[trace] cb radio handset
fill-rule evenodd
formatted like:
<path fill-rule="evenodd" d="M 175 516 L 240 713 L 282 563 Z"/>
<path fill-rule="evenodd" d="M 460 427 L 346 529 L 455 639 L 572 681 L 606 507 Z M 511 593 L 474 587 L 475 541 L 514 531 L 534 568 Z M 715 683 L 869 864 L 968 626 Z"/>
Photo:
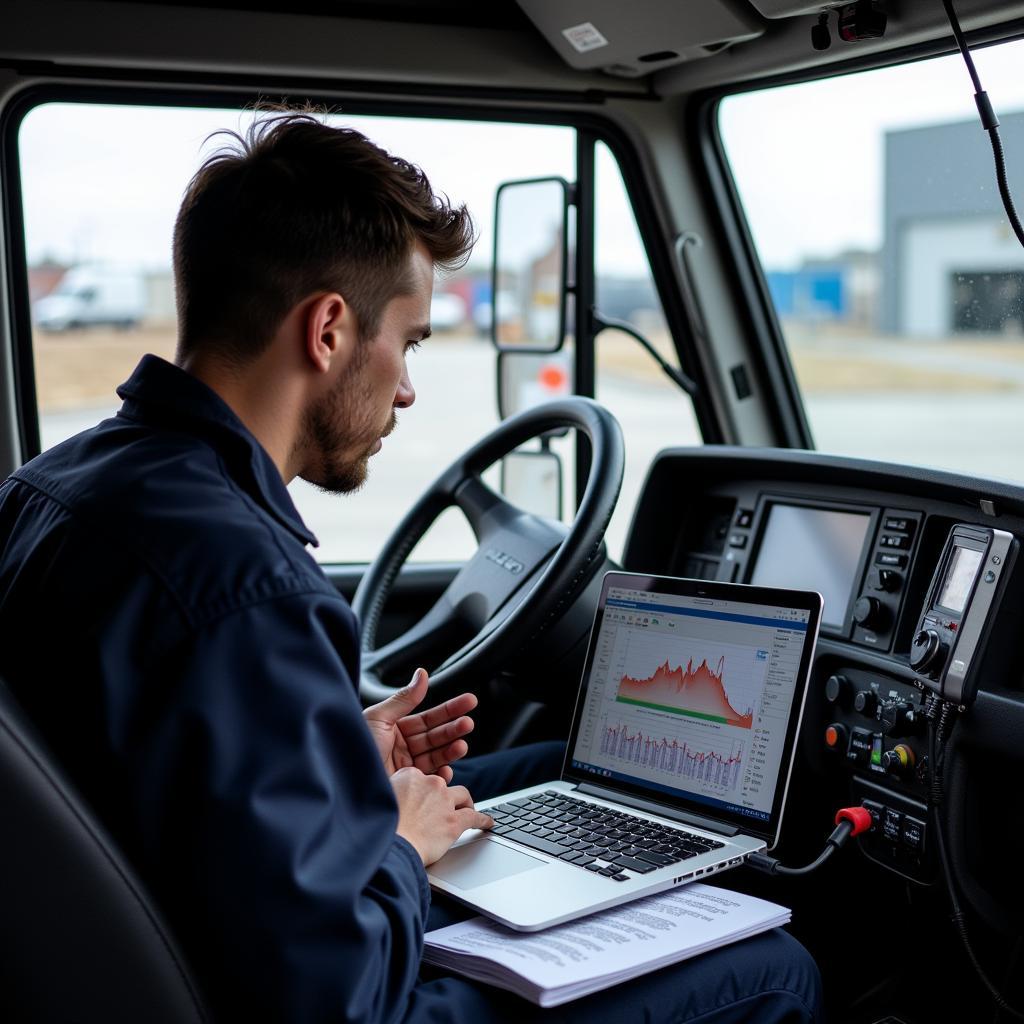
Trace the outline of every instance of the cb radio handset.
<path fill-rule="evenodd" d="M 972 701 L 976 692 L 978 661 L 990 628 L 995 602 L 1017 552 L 1018 544 L 1012 534 L 1002 530 L 958 524 L 951 529 L 931 583 L 910 651 L 910 661 L 920 683 L 954 704 L 965 705 Z"/>

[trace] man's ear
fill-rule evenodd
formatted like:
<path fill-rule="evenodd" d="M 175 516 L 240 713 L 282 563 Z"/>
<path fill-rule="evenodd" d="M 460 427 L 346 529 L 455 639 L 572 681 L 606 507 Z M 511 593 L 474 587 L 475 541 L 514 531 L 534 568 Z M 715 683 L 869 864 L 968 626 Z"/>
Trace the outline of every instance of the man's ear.
<path fill-rule="evenodd" d="M 319 373 L 324 373 L 340 361 L 343 366 L 350 358 L 357 336 L 354 314 L 349 305 L 339 293 L 326 293 L 310 299 L 306 308 L 304 353 Z"/>

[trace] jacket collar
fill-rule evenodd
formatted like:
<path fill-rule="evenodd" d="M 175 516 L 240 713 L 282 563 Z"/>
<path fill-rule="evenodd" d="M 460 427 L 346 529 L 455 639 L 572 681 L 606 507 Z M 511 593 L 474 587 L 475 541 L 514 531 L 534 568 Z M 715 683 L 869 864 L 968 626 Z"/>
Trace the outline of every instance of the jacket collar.
<path fill-rule="evenodd" d="M 304 544 L 318 546 L 318 540 L 302 521 L 276 466 L 266 451 L 222 398 L 204 383 L 184 370 L 152 354 L 146 354 L 141 360 L 130 378 L 116 390 L 124 403 L 118 415 L 159 426 L 188 431 L 209 441 L 222 455 L 234 480 L 262 507 Z"/>

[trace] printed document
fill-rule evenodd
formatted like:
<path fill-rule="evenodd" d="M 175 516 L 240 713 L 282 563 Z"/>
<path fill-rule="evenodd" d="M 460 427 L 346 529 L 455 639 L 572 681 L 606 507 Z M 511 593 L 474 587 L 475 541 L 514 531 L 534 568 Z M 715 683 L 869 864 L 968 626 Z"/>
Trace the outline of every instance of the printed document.
<path fill-rule="evenodd" d="M 514 992 L 542 1007 L 555 1006 L 788 922 L 791 912 L 780 905 L 696 882 L 539 932 L 516 932 L 480 916 L 426 934 L 424 960 L 429 963 Z"/>

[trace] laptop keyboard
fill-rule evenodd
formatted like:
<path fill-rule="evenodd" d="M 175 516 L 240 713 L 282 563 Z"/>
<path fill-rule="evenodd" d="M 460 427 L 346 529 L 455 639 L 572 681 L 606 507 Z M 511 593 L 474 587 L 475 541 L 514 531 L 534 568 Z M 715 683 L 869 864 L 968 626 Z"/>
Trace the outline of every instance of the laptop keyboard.
<path fill-rule="evenodd" d="M 683 830 L 627 814 L 571 797 L 557 791 L 547 791 L 527 798 L 510 801 L 486 810 L 494 819 L 493 833 L 511 841 L 620 882 L 722 847 L 723 843 Z"/>

